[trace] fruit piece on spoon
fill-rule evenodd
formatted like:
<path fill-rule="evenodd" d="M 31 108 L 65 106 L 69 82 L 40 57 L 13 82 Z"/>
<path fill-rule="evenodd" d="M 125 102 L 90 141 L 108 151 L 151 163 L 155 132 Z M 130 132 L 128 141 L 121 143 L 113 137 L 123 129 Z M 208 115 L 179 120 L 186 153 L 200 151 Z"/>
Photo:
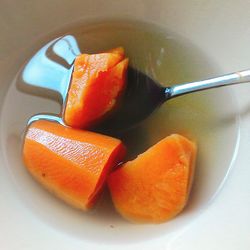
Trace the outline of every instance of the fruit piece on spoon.
<path fill-rule="evenodd" d="M 64 120 L 67 125 L 77 128 L 88 128 L 104 118 L 105 116 L 117 106 L 118 100 L 125 88 L 126 80 L 126 75 L 128 64 L 128 59 L 125 59 L 123 48 L 119 47 L 120 48 L 113 49 L 105 53 L 95 54 L 82 54 L 75 58 L 74 69 L 71 82 L 68 93 L 64 114 Z"/>
<path fill-rule="evenodd" d="M 63 126 L 55 122 L 43 120 L 39 120 L 31 123 L 28 128 L 25 136 L 23 148 L 23 158 L 26 167 L 29 171 L 41 184 L 60 198 L 75 207 L 86 210 L 92 207 L 105 182 L 107 175 L 113 167 L 121 161 L 125 155 L 125 148 L 120 140 L 107 136 L 91 132 L 71 128 Z"/>
<path fill-rule="evenodd" d="M 192 182 L 192 178 L 194 170 L 194 164 L 196 156 L 196 145 L 186 138 L 178 134 L 174 134 L 162 140 L 135 159 L 124 164 L 108 176 L 108 184 L 115 207 L 120 214 L 127 219 L 134 222 L 153 223 L 159 223 L 164 222 L 174 217 L 183 209 L 187 202 Z"/>

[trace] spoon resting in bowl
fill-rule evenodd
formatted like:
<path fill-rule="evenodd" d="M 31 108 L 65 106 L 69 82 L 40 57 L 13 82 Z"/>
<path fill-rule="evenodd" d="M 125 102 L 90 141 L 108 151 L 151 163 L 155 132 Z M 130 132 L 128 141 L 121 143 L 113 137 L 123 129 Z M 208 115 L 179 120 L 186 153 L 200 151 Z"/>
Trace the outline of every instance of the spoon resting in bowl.
<path fill-rule="evenodd" d="M 171 99 L 182 95 L 204 90 L 236 84 L 250 82 L 250 70 L 246 70 L 233 73 L 205 80 L 204 80 L 173 85 L 168 87 L 164 87 L 154 80 L 142 72 L 141 72 L 131 67 L 128 70 L 128 79 L 127 88 L 122 105 L 118 111 L 101 125 L 103 129 L 119 131 L 125 130 L 134 126 L 135 126 L 146 118 L 161 105 L 165 102 Z"/>
<path fill-rule="evenodd" d="M 127 86 L 122 101 L 122 105 L 112 113 L 102 122 L 96 128 L 95 130 L 114 134 L 123 132 L 135 126 L 148 117 L 156 109 L 165 102 L 173 98 L 186 94 L 209 89 L 241 83 L 250 82 L 250 70 L 241 71 L 205 80 L 198 81 L 179 84 L 167 87 L 165 87 L 142 72 L 130 66 L 127 73 Z M 35 91 L 39 89 L 46 91 L 50 90 L 59 94 L 61 98 L 62 108 L 62 114 L 57 116 L 52 115 L 40 114 L 34 116 L 30 119 L 29 123 L 35 120 L 42 119 L 54 120 L 64 125 L 64 112 L 67 101 L 68 92 L 70 88 L 71 76 L 73 71 L 75 58 L 81 53 L 76 40 L 73 36 L 68 35 L 54 40 L 43 47 L 34 55 L 24 68 L 22 76 L 23 84 L 29 86 L 34 87 Z"/>

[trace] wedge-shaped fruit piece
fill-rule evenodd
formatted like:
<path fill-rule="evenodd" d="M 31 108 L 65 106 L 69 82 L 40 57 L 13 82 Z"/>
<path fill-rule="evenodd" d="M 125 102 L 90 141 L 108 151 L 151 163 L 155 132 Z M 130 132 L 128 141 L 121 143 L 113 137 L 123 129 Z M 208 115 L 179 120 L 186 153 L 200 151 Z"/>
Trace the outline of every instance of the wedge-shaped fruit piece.
<path fill-rule="evenodd" d="M 82 54 L 75 59 L 74 70 L 70 87 L 68 92 L 68 96 L 64 114 L 64 121 L 70 126 L 77 128 L 88 128 L 104 118 L 106 114 L 115 108 L 116 104 L 120 98 L 123 91 L 124 91 L 126 83 L 126 76 L 128 64 L 128 59 L 124 59 L 124 51 L 121 47 L 108 51 L 110 52 L 88 55 L 90 54 Z"/>
<path fill-rule="evenodd" d="M 111 173 L 108 179 L 108 184 L 114 204 L 119 213 L 132 222 L 157 223 L 166 221 L 177 215 L 184 207 L 187 201 L 191 185 L 196 155 L 196 145 L 184 137 L 176 134 L 174 134 L 162 140 L 132 161 L 125 163 L 122 167 Z"/>
<path fill-rule="evenodd" d="M 25 137 L 23 149 L 23 157 L 25 165 L 31 174 L 45 187 L 54 193 L 60 198 L 72 205 L 78 208 L 85 210 L 91 207 L 94 203 L 98 194 L 102 188 L 110 169 L 122 160 L 125 154 L 125 148 L 120 140 L 103 135 L 91 132 L 69 128 L 54 122 L 40 120 L 32 123 L 28 129 Z"/>

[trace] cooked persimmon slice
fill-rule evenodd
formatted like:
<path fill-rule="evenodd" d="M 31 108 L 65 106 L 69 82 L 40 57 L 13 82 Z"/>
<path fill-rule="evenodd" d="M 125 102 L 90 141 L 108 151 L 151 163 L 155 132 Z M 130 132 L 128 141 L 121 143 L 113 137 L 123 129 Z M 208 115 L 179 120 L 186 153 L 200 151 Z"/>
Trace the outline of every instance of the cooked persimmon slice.
<path fill-rule="evenodd" d="M 106 114 L 114 109 L 124 90 L 126 85 L 126 76 L 128 64 L 128 59 L 124 59 L 124 49 L 120 47 L 119 48 L 113 49 L 108 52 L 97 54 L 82 54 L 76 58 L 71 83 L 69 88 L 67 100 L 64 113 L 64 120 L 66 124 L 72 127 L 85 129 L 89 128 L 105 118 Z"/>
<path fill-rule="evenodd" d="M 121 161 L 125 154 L 125 148 L 120 140 L 107 136 L 87 131 L 69 128 L 54 122 L 42 120 L 31 123 L 27 131 L 24 140 L 23 151 L 23 158 L 26 167 L 29 171 L 41 184 L 60 198 L 75 207 L 85 210 L 91 207 L 94 203 L 105 182 L 107 175 L 113 167 Z"/>
<path fill-rule="evenodd" d="M 196 156 L 196 144 L 181 135 L 174 134 L 162 140 L 135 159 L 124 164 L 119 168 L 110 174 L 108 178 L 108 184 L 114 204 L 118 212 L 127 219 L 134 222 L 155 223 L 159 223 L 164 222 L 172 218 L 182 211 L 187 202 L 192 181 L 192 177 L 194 170 L 194 164 Z"/>

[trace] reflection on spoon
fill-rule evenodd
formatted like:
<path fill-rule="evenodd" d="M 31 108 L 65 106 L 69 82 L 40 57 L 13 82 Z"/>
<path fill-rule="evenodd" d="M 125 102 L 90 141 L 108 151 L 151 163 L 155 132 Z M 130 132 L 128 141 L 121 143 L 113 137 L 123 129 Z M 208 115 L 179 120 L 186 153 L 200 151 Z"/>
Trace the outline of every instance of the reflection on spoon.
<path fill-rule="evenodd" d="M 31 125 L 31 123 L 32 123 L 39 120 L 45 120 L 49 121 L 56 122 L 64 126 L 66 126 L 61 117 L 54 114 L 38 114 L 33 116 L 28 120 L 28 121 L 27 125 Z"/>
<path fill-rule="evenodd" d="M 70 35 L 58 38 L 52 41 L 47 44 L 36 53 L 27 64 L 24 69 L 22 75 L 23 80 L 25 84 L 35 87 L 38 87 L 54 91 L 60 93 L 63 103 L 66 99 L 69 85 L 73 68 L 73 64 L 76 56 L 81 53 L 75 38 Z"/>

